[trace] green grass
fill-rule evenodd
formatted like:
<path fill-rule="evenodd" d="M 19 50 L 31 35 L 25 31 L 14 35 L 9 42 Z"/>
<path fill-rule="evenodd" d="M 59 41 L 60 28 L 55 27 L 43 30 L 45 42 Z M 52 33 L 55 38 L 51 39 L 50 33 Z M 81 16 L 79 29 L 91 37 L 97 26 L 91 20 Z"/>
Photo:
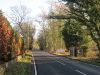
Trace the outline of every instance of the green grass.
<path fill-rule="evenodd" d="M 76 61 L 80 61 L 86 63 L 95 65 L 100 66 L 100 59 L 92 59 L 84 57 L 71 57 L 67 56 L 66 58 L 72 59 Z"/>
<path fill-rule="evenodd" d="M 13 64 L 7 69 L 6 75 L 31 75 L 32 71 L 31 73 L 31 65 L 28 63 L 17 62 Z"/>
<path fill-rule="evenodd" d="M 31 75 L 32 74 L 31 65 L 31 55 L 30 55 L 26 53 L 24 57 L 19 59 L 21 60 L 19 61 L 16 62 L 16 61 L 13 63 L 7 68 L 6 75 Z"/>

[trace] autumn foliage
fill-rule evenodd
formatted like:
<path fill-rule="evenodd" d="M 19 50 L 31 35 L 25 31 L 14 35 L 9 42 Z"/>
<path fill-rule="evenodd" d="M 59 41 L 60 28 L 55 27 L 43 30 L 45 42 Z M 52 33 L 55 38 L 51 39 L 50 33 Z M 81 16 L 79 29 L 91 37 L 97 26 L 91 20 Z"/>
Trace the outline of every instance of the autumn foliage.
<path fill-rule="evenodd" d="M 22 54 L 23 54 L 24 50 L 23 52 L 24 44 L 23 39 L 19 33 L 18 32 L 14 32 L 14 36 L 12 40 L 12 45 L 13 51 L 15 55 L 16 56 Z"/>
<path fill-rule="evenodd" d="M 11 59 L 11 58 L 23 53 L 22 49 L 23 41 L 21 35 L 19 33 L 14 31 L 10 25 L 7 19 L 1 14 L 0 15 L 0 59 L 4 60 L 8 60 Z"/>

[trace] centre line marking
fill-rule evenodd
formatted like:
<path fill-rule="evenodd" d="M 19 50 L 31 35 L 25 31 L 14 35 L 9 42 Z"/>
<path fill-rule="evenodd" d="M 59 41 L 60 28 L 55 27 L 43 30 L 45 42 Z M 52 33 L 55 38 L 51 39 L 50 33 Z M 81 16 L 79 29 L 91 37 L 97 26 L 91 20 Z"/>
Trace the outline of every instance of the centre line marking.
<path fill-rule="evenodd" d="M 77 72 L 83 75 L 88 75 L 78 70 L 74 70 Z"/>
<path fill-rule="evenodd" d="M 57 62 L 63 65 L 63 66 L 67 65 L 61 62 L 56 60 L 56 62 Z"/>

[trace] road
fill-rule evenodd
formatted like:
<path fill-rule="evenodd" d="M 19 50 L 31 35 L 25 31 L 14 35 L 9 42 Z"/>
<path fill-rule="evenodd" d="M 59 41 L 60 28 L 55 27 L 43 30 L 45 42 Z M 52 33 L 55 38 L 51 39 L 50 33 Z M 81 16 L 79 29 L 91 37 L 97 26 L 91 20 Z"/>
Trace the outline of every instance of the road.
<path fill-rule="evenodd" d="M 82 62 L 69 59 L 68 59 L 64 57 L 57 56 L 49 54 L 48 52 L 40 51 L 33 51 L 33 56 L 32 60 L 33 58 L 32 69 L 32 73 L 33 71 L 32 75 L 100 75 L 100 67 L 88 64 Z"/>

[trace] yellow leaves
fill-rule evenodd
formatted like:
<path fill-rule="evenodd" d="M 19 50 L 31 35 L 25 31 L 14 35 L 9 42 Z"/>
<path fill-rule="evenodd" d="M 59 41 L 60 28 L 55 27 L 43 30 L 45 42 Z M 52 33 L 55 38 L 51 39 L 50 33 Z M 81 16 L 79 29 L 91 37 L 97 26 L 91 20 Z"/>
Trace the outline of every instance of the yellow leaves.
<path fill-rule="evenodd" d="M 21 49 L 22 47 L 23 41 L 21 36 L 18 32 L 14 32 L 16 34 L 14 37 L 13 35 L 13 30 L 11 26 L 10 27 L 9 23 L 6 18 L 0 15 L 0 41 L 1 39 L 0 44 L 1 45 L 0 50 L 1 52 L 7 54 L 7 53 L 10 49 L 12 52 L 10 53 L 14 53 L 15 56 L 23 53 Z M 10 44 L 10 48 L 9 46 Z M 9 48 L 8 49 L 8 47 L 9 47 Z"/>
<path fill-rule="evenodd" d="M 19 33 L 18 32 L 16 37 L 13 37 L 13 42 L 12 42 L 15 55 L 17 55 L 21 54 L 21 52 L 22 42 L 23 42 L 21 37 Z M 17 36 L 17 40 L 15 39 Z"/>

